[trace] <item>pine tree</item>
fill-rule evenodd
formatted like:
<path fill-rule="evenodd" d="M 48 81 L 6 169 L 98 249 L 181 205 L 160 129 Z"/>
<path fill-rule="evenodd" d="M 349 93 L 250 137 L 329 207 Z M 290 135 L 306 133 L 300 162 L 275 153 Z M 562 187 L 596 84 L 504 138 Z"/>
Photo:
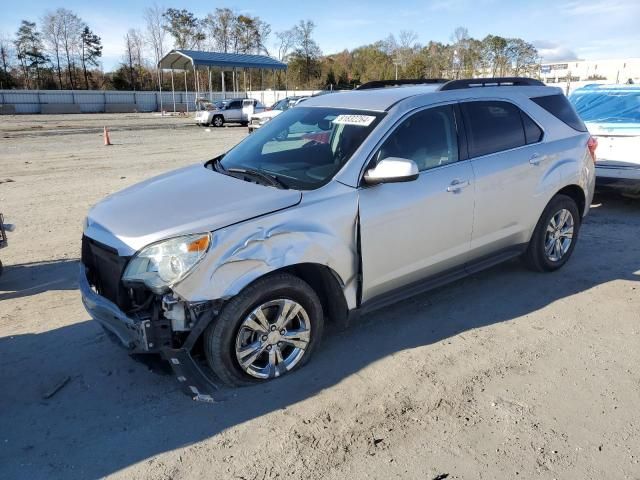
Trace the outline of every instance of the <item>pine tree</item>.
<path fill-rule="evenodd" d="M 89 90 L 89 73 L 87 70 L 87 65 L 97 67 L 98 65 L 98 60 L 102 55 L 102 49 L 101 38 L 90 30 L 88 26 L 85 25 L 80 36 L 81 46 L 81 60 L 84 76 L 86 89 Z"/>

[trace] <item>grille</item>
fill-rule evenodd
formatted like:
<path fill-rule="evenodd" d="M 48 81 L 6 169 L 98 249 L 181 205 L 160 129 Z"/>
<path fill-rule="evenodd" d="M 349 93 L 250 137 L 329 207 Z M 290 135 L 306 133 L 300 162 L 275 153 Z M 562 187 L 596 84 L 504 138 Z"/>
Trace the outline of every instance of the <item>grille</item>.
<path fill-rule="evenodd" d="M 126 310 L 129 305 L 129 301 L 125 291 L 120 281 L 124 269 L 128 260 L 128 257 L 119 256 L 116 250 L 87 237 L 83 235 L 82 242 L 82 252 L 81 254 L 82 262 L 86 269 L 89 284 L 94 287 L 97 293 L 119 306 L 121 309 Z"/>

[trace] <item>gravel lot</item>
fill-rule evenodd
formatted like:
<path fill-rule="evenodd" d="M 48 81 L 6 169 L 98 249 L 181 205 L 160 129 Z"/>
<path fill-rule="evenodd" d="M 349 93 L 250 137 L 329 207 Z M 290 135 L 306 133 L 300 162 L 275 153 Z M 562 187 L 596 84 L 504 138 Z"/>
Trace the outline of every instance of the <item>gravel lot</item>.
<path fill-rule="evenodd" d="M 598 195 L 571 262 L 556 274 L 533 274 L 514 261 L 367 316 L 345 332 L 330 331 L 315 359 L 300 372 L 267 385 L 228 391 L 217 404 L 197 404 L 181 393 L 176 380 L 159 365 L 152 367 L 134 361 L 109 341 L 82 308 L 76 282 L 82 220 L 90 206 L 108 194 L 153 175 L 216 155 L 244 138 L 246 128 L 198 129 L 188 119 L 138 115 L 23 116 L 0 117 L 0 210 L 19 227 L 0 256 L 6 266 L 0 288 L 0 478 L 132 478 L 155 479 L 211 478 L 268 479 L 422 478 L 477 479 L 513 478 L 640 479 L 640 203 Z M 103 125 L 111 126 L 113 147 L 103 147 L 100 134 Z M 68 376 L 69 382 L 49 399 L 43 397 Z"/>

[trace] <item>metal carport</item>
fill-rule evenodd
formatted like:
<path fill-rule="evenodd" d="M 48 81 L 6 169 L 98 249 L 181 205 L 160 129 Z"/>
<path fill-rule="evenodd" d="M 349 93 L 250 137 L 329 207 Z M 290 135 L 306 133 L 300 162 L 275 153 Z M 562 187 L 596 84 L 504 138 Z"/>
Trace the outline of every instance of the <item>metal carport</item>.
<path fill-rule="evenodd" d="M 265 55 L 225 53 L 177 49 L 166 54 L 158 63 L 158 70 L 170 70 L 175 113 L 174 70 L 185 71 L 185 89 L 187 89 L 187 71 L 194 70 L 194 84 L 197 100 L 200 90 L 199 76 L 196 74 L 197 70 L 208 70 L 209 90 L 210 96 L 212 91 L 211 67 L 221 68 L 222 91 L 226 96 L 224 72 L 229 70 L 233 72 L 234 92 L 236 83 L 235 78 L 236 69 L 254 69 L 275 71 L 288 69 L 286 64 Z"/>

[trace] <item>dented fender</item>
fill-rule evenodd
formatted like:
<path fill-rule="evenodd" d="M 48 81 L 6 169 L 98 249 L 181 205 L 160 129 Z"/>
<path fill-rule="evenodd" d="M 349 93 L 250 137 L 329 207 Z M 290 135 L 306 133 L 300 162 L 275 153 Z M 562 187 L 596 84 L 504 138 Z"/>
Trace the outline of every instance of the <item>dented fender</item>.
<path fill-rule="evenodd" d="M 190 301 L 227 299 L 237 294 L 253 281 L 271 272 L 294 265 L 311 263 L 325 266 L 332 270 L 339 281 L 349 308 L 355 308 L 356 304 L 358 257 L 356 237 L 356 227 L 358 206 L 356 189 L 338 183 L 332 183 L 318 190 L 304 193 L 302 201 L 298 205 L 213 232 L 213 242 L 207 255 L 196 270 L 173 288 L 177 294 Z"/>

